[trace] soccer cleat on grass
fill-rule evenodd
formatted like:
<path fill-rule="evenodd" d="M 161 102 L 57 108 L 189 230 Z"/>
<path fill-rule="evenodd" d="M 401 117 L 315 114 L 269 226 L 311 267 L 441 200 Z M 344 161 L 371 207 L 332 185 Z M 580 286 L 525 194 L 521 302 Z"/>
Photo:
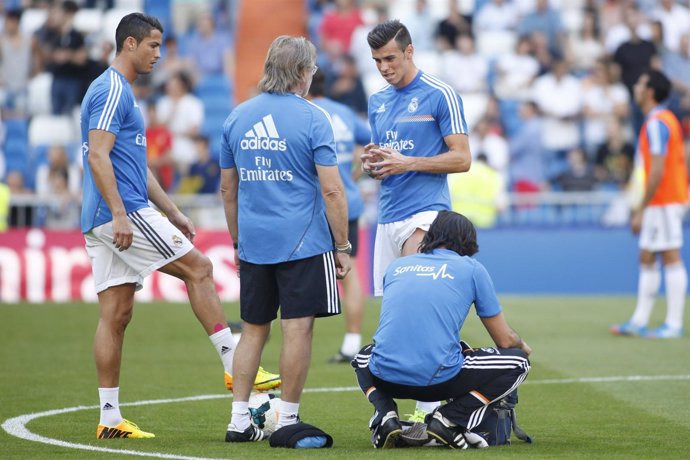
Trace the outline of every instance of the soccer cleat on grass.
<path fill-rule="evenodd" d="M 612 334 L 620 336 L 630 336 L 637 337 L 644 336 L 647 332 L 647 328 L 644 326 L 637 326 L 629 321 L 624 323 L 611 326 L 610 331 Z"/>
<path fill-rule="evenodd" d="M 225 442 L 255 442 L 263 440 L 265 437 L 265 433 L 260 429 L 250 424 L 248 428 L 243 431 L 241 431 L 235 427 L 236 426 L 229 423 L 225 438 Z"/>
<path fill-rule="evenodd" d="M 394 411 L 389 411 L 383 418 L 380 423 L 375 426 L 372 430 L 372 436 L 371 440 L 374 447 L 378 449 L 382 448 L 386 449 L 396 447 L 401 434 L 402 434 L 402 428 L 396 412 Z"/>
<path fill-rule="evenodd" d="M 426 445 L 430 440 L 430 438 L 426 431 L 427 427 L 425 423 L 408 421 L 402 421 L 401 423 L 403 430 L 401 437 L 405 444 L 412 447 Z"/>
<path fill-rule="evenodd" d="M 664 323 L 656 329 L 649 330 L 644 333 L 643 337 L 647 338 L 660 339 L 670 339 L 681 338 L 684 334 L 683 327 L 675 328 L 671 327 Z"/>
<path fill-rule="evenodd" d="M 259 367 L 253 388 L 257 391 L 268 391 L 279 388 L 282 383 L 280 376 L 266 371 L 261 367 Z M 224 377 L 226 387 L 229 391 L 233 391 L 233 377 L 227 372 L 225 372 Z"/>
<path fill-rule="evenodd" d="M 329 357 L 328 363 L 334 364 L 339 363 L 351 363 L 351 362 L 354 358 L 354 356 L 345 355 L 340 350 L 338 353 L 330 358 Z"/>
<path fill-rule="evenodd" d="M 431 415 L 428 420 L 427 427 L 427 432 L 429 436 L 434 438 L 445 446 L 456 449 L 468 449 L 468 444 L 464 435 L 465 429 L 458 426 L 451 426 L 445 418 L 444 418 L 437 409 Z"/>
<path fill-rule="evenodd" d="M 156 436 L 152 433 L 146 432 L 142 430 L 134 423 L 125 419 L 114 427 L 109 427 L 99 424 L 97 430 L 97 439 L 129 438 L 143 439 L 148 438 L 153 438 Z"/>

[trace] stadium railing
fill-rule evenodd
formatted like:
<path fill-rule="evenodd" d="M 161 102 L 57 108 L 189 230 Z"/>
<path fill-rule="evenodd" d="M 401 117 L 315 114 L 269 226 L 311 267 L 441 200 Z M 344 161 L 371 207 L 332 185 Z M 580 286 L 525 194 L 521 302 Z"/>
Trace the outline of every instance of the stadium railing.
<path fill-rule="evenodd" d="M 497 227 L 542 226 L 576 226 L 580 225 L 610 227 L 626 225 L 629 219 L 630 207 L 627 197 L 624 193 L 613 191 L 600 191 L 596 192 L 551 192 L 523 194 L 515 193 L 507 194 L 507 204 L 497 214 Z M 195 223 L 199 227 L 211 230 L 226 229 L 221 199 L 219 195 L 172 195 L 173 200 Z M 50 206 L 57 204 L 58 200 L 53 197 L 41 197 L 30 195 L 11 196 L 10 205 L 16 208 L 14 212 L 18 227 L 41 227 L 41 213 Z"/>

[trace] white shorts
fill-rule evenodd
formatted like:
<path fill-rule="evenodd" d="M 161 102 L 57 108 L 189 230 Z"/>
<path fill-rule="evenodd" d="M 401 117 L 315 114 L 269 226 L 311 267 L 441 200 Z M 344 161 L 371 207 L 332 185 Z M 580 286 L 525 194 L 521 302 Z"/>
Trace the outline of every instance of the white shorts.
<path fill-rule="evenodd" d="M 645 250 L 652 252 L 657 252 L 681 248 L 683 244 L 682 222 L 686 207 L 681 204 L 671 204 L 662 206 L 650 206 L 644 209 L 640 234 L 639 239 L 639 248 Z"/>
<path fill-rule="evenodd" d="M 417 228 L 427 231 L 438 214 L 438 211 L 426 211 L 415 214 L 405 220 L 384 224 L 378 224 L 375 242 L 373 268 L 374 296 L 383 296 L 383 279 L 388 266 L 396 259 L 402 256 L 403 245 L 407 241 Z"/>
<path fill-rule="evenodd" d="M 151 208 L 144 208 L 128 214 L 133 230 L 133 243 L 126 251 L 119 251 L 113 243 L 112 221 L 94 228 L 84 235 L 86 242 L 86 250 L 92 262 L 92 268 L 97 294 L 111 287 L 136 282 L 136 291 L 143 287 L 143 279 L 151 273 L 185 255 L 194 248 L 193 244 L 172 224 L 159 212 Z"/>

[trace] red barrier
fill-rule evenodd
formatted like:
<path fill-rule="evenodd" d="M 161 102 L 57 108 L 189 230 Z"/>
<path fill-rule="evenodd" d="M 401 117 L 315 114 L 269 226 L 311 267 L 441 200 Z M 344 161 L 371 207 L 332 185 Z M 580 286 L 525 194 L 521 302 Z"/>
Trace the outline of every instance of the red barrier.
<path fill-rule="evenodd" d="M 90 260 L 85 250 L 83 235 L 77 231 L 61 231 L 27 230 L 13 230 L 0 234 L 0 303 L 15 303 L 24 301 L 39 303 L 50 301 L 63 302 L 78 300 L 93 302 L 97 299 L 92 276 Z M 230 237 L 227 232 L 197 230 L 195 246 L 210 258 L 214 267 L 214 277 L 221 301 L 237 301 L 239 297 L 239 284 Z M 170 276 L 157 272 L 146 279 L 143 289 L 137 293 L 137 301 L 144 302 L 159 300 L 178 302 L 187 302 L 186 288 L 182 282 Z M 368 245 L 368 234 L 362 230 L 360 249 L 361 255 L 358 262 L 365 292 L 369 292 Z"/>

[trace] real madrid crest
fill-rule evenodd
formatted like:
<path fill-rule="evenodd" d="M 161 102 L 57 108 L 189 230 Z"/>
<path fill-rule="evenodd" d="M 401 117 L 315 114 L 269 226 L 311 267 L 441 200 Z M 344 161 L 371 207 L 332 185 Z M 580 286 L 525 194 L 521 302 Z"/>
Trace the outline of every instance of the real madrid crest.
<path fill-rule="evenodd" d="M 172 239 L 173 243 L 176 247 L 181 247 L 183 243 L 183 241 L 181 237 L 177 235 L 172 235 Z"/>
<path fill-rule="evenodd" d="M 409 113 L 414 113 L 418 108 L 418 99 L 417 97 L 413 97 L 409 104 L 407 109 Z"/>

